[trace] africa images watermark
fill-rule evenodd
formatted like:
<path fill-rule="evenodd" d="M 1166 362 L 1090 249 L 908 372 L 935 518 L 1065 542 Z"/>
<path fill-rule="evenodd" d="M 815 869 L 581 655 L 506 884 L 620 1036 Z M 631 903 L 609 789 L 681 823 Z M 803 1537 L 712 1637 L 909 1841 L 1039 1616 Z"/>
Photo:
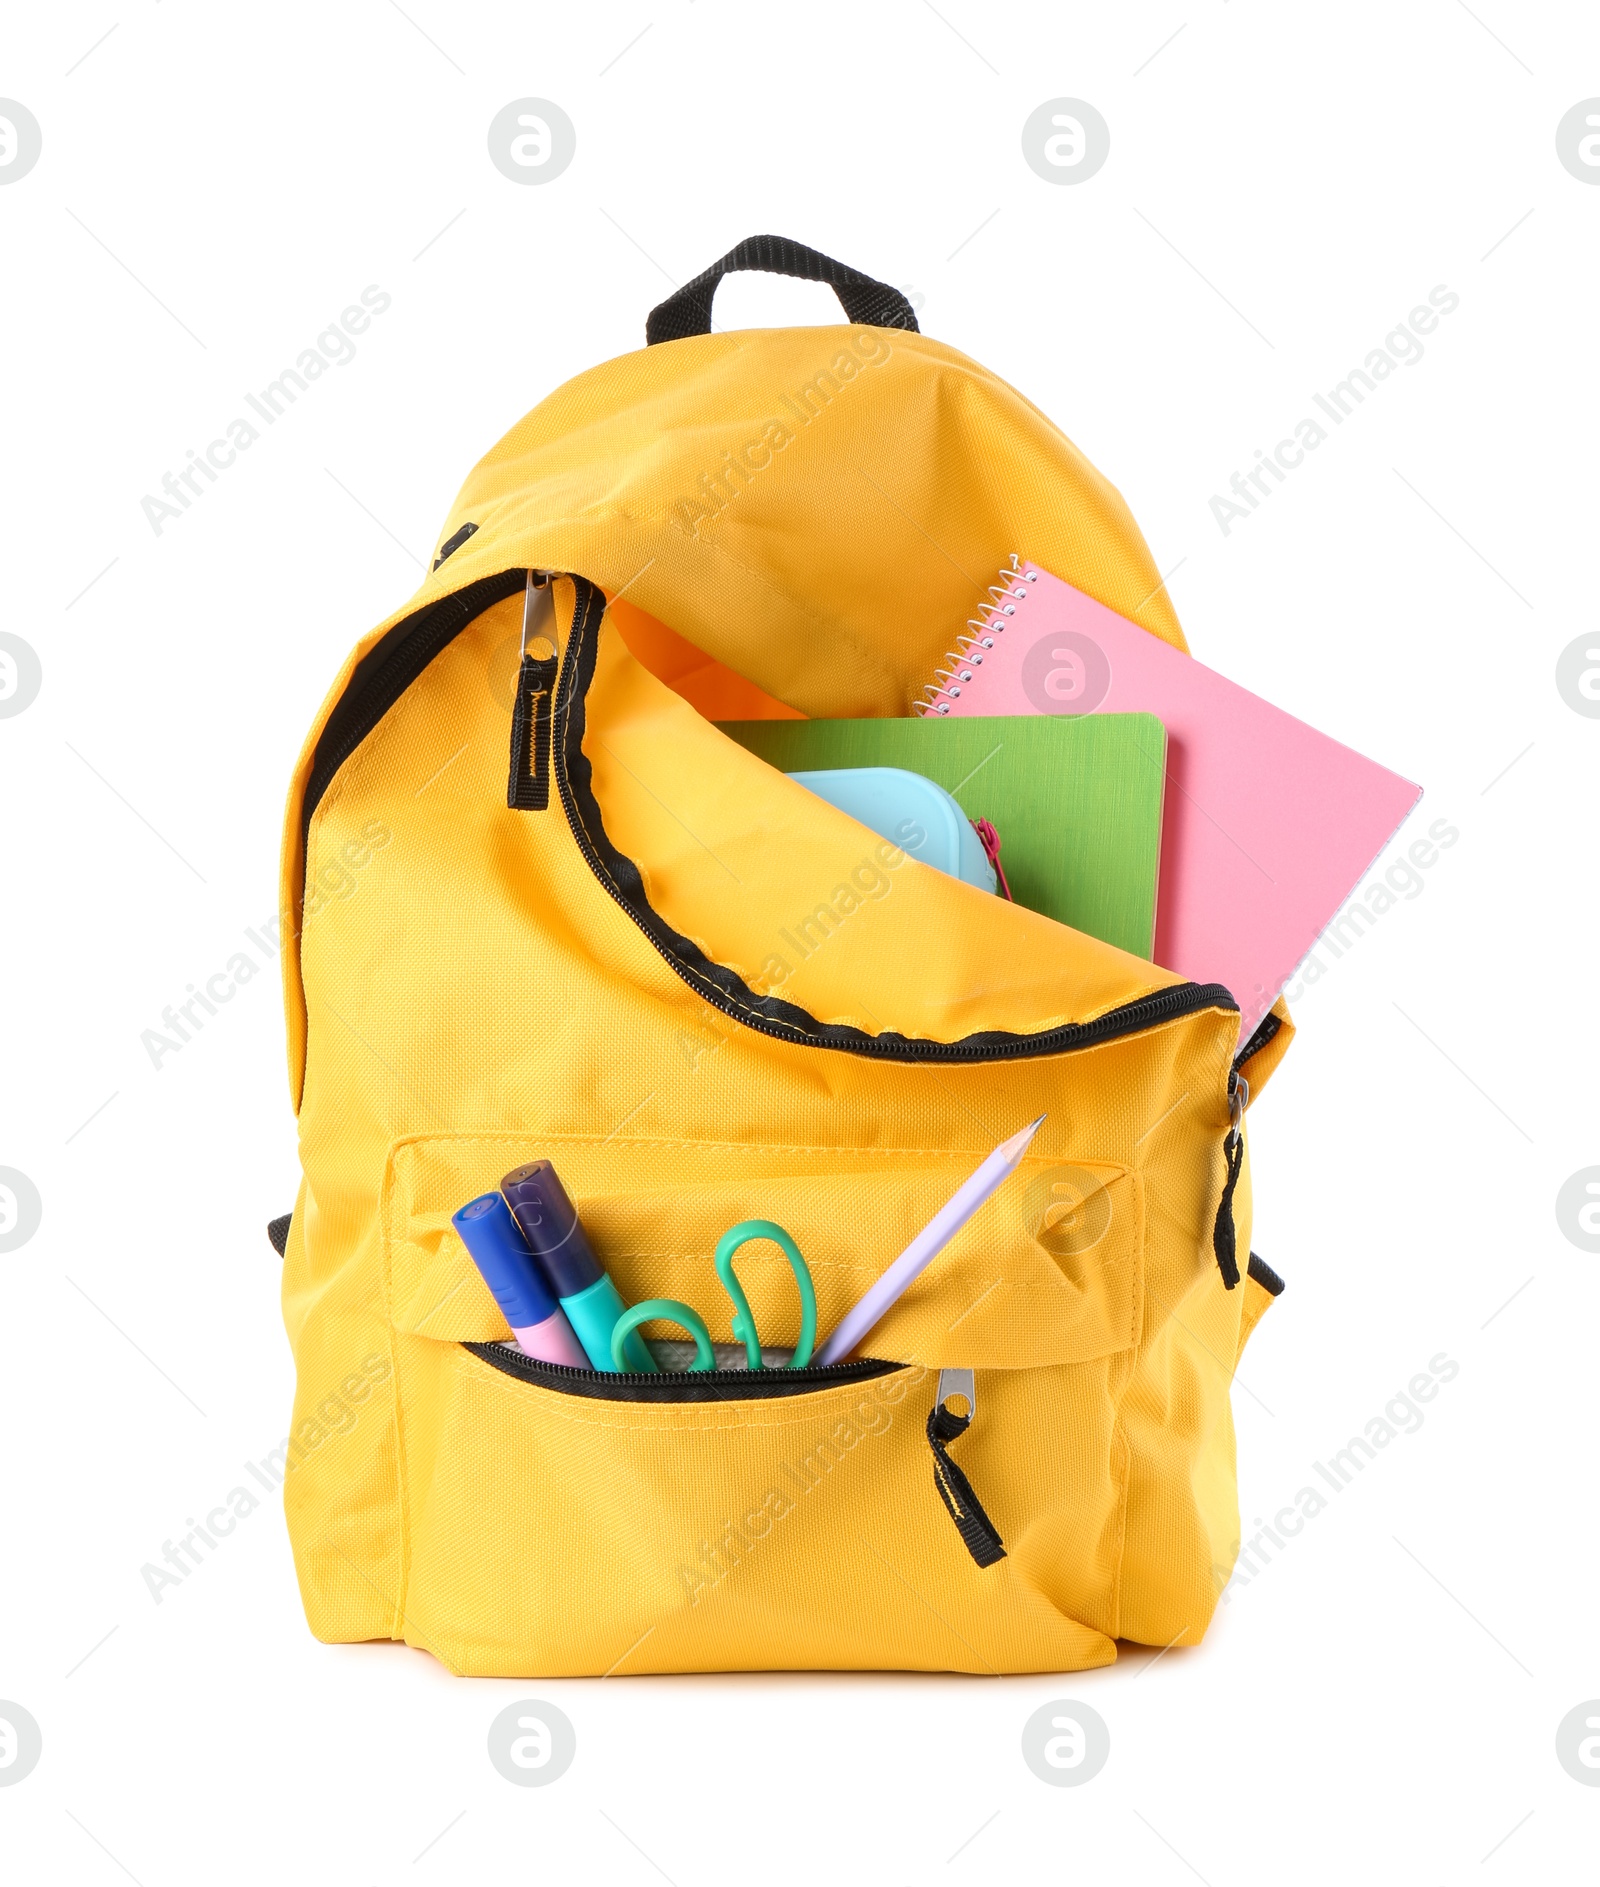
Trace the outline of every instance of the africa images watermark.
<path fill-rule="evenodd" d="M 267 1494 L 277 1493 L 308 1456 L 336 1437 L 347 1435 L 358 1424 L 360 1407 L 392 1374 L 388 1357 L 373 1353 L 342 1379 L 337 1390 L 321 1398 L 289 1435 L 257 1462 L 245 1462 L 245 1473 Z M 219 1550 L 222 1541 L 259 1508 L 263 1499 L 241 1481 L 230 1489 L 201 1521 L 190 1515 L 183 1524 L 189 1530 L 176 1540 L 163 1541 L 162 1565 L 146 1562 L 140 1572 L 154 1603 L 159 1606 L 167 1589 L 178 1587 Z"/>
<path fill-rule="evenodd" d="M 295 360 L 257 393 L 245 393 L 245 403 L 268 428 L 332 366 L 348 366 L 356 354 L 355 337 L 366 333 L 374 316 L 382 315 L 393 304 L 390 294 L 374 284 L 362 290 L 358 304 L 349 305 Z M 189 448 L 186 464 L 176 473 L 166 471 L 161 482 L 162 496 L 144 495 L 140 505 L 155 535 L 160 536 L 167 522 L 180 518 L 262 434 L 248 417 L 240 416 L 226 424 L 223 436 L 212 440 L 201 454 Z"/>
<path fill-rule="evenodd" d="M 1412 308 L 1404 323 L 1396 326 L 1364 360 L 1324 394 L 1317 392 L 1310 397 L 1321 413 L 1337 428 L 1402 365 L 1415 366 L 1424 356 L 1423 337 L 1433 335 L 1441 317 L 1450 315 L 1460 306 L 1457 293 L 1441 283 L 1430 291 L 1427 303 Z M 1331 435 L 1318 418 L 1309 415 L 1294 425 L 1292 438 L 1280 439 L 1270 454 L 1257 448 L 1255 464 L 1242 473 L 1235 471 L 1229 481 L 1233 498 L 1213 494 L 1208 503 L 1223 535 L 1228 537 L 1235 521 L 1247 519 L 1267 497 Z"/>
<path fill-rule="evenodd" d="M 716 470 L 701 473 L 696 489 L 678 498 L 669 509 L 674 526 L 692 537 L 717 519 L 783 451 L 853 383 L 866 368 L 884 364 L 893 352 L 883 329 L 856 328 L 849 331 L 848 344 L 839 349 L 830 363 L 776 402 L 782 410 L 736 448 L 725 452 Z"/>
<path fill-rule="evenodd" d="M 1298 1001 L 1309 987 L 1320 981 L 1328 969 L 1317 953 L 1320 948 L 1336 959 L 1343 957 L 1398 901 L 1410 902 L 1421 896 L 1427 885 L 1421 873 L 1432 868 L 1459 839 L 1459 829 L 1441 817 L 1430 824 L 1427 837 L 1411 841 L 1404 858 L 1395 859 L 1381 874 L 1372 873 L 1325 928 L 1283 989 L 1289 1001 Z"/>
<path fill-rule="evenodd" d="M 905 820 L 895 829 L 900 845 L 884 840 L 875 847 L 871 858 L 863 858 L 834 890 L 809 913 L 778 929 L 777 941 L 803 963 L 813 958 L 856 912 L 887 897 L 893 886 L 888 873 L 898 869 L 926 839 L 926 831 L 913 820 Z M 758 974 L 750 978 L 750 985 L 760 996 L 774 993 L 794 974 L 794 966 L 776 949 L 767 956 Z"/>
<path fill-rule="evenodd" d="M 1424 1424 L 1423 1405 L 1435 1400 L 1441 1388 L 1459 1375 L 1459 1365 L 1444 1352 L 1433 1355 L 1426 1369 L 1413 1375 L 1404 1391 L 1395 1391 L 1379 1414 L 1366 1421 L 1362 1434 L 1354 1435 L 1326 1461 L 1313 1461 L 1312 1472 L 1336 1498 L 1401 1435 L 1415 1434 Z M 1223 1601 L 1228 1602 L 1234 1588 L 1248 1586 L 1272 1561 L 1274 1547 L 1279 1553 L 1332 1504 L 1328 1494 L 1307 1482 L 1274 1515 L 1270 1524 L 1258 1515 L 1255 1536 L 1241 1542 L 1234 1567 L 1213 1568 Z"/>
<path fill-rule="evenodd" d="M 264 961 L 259 963 L 251 952 L 241 948 L 230 955 L 223 967 L 206 978 L 202 986 L 190 981 L 186 998 L 163 1009 L 160 1028 L 147 1028 L 141 1032 L 141 1042 L 154 1068 L 160 1073 L 165 1057 L 179 1052 L 204 1026 L 205 1018 L 218 1016 L 221 1006 L 228 1003 L 276 957 L 281 946 L 279 922 L 275 916 L 263 920 L 260 929 L 246 926 L 243 935 L 260 951 Z"/>
<path fill-rule="evenodd" d="M 820 1486 L 862 1441 L 886 1434 L 894 1422 L 893 1411 L 928 1371 L 914 1366 L 911 1373 L 899 1371 L 879 1382 L 864 1384 L 861 1395 L 795 1462 L 781 1461 L 771 1486 L 736 1520 L 726 1520 L 718 1533 L 700 1539 L 693 1563 L 679 1563 L 679 1578 L 685 1602 L 692 1606 L 720 1586 L 729 1575 L 761 1550 L 776 1529 L 798 1510 L 800 1501 Z"/>
<path fill-rule="evenodd" d="M 146 1028 L 140 1039 L 154 1068 L 160 1072 L 167 1056 L 177 1053 L 203 1029 L 206 1017 L 214 1017 L 265 967 L 248 951 L 239 949 L 201 985 L 189 982 L 186 999 L 163 1009 L 160 1029 Z M 392 831 L 375 819 L 342 843 L 336 854 L 320 860 L 308 873 L 301 932 L 325 910 L 352 897 L 359 883 L 355 874 L 366 867 L 373 855 L 391 842 Z M 246 926 L 244 934 L 269 964 L 281 949 L 280 923 L 276 916 L 264 919 L 258 929 Z"/>

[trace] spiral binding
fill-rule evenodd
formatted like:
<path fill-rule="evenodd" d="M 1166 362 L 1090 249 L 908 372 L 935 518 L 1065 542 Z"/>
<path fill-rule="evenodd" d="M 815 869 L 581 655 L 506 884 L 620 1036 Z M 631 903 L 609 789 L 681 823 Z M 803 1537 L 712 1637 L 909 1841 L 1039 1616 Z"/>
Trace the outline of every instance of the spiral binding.
<path fill-rule="evenodd" d="M 934 679 L 925 686 L 922 699 L 913 706 L 917 715 L 946 714 L 984 661 L 984 652 L 992 650 L 1017 613 L 1017 605 L 1032 593 L 1026 586 L 1037 581 L 1037 572 L 1022 570 L 1018 554 L 1012 553 L 1010 566 L 999 569 L 1000 583 L 987 586 L 990 600 L 978 606 L 979 613 L 967 620 L 966 628 L 970 633 L 956 636 L 956 649 L 946 652 L 942 660 L 951 666 L 934 669 Z"/>

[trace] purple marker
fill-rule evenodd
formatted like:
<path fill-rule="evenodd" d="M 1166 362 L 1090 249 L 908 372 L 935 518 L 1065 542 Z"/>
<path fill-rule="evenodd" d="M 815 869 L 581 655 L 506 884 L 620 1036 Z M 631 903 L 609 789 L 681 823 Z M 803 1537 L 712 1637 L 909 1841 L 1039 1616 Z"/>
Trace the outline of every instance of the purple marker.
<path fill-rule="evenodd" d="M 541 1158 L 513 1169 L 501 1182 L 502 1193 L 549 1287 L 553 1290 L 593 1368 L 608 1372 L 616 1371 L 610 1348 L 611 1331 L 625 1309 L 616 1287 L 594 1253 L 575 1208 L 550 1160 Z M 658 1366 L 639 1331 L 627 1336 L 625 1354 L 634 1373 L 658 1373 Z"/>
<path fill-rule="evenodd" d="M 590 1363 L 500 1193 L 491 1193 L 475 1199 L 454 1214 L 451 1221 L 490 1289 L 523 1353 L 536 1360 L 587 1369 Z"/>

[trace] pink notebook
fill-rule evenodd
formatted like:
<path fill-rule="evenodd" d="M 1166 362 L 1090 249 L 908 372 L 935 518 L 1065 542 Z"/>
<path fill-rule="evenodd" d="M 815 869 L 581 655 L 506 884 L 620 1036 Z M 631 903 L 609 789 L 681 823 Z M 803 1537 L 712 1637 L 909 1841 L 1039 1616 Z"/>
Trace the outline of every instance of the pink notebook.
<path fill-rule="evenodd" d="M 964 715 L 1149 711 L 1167 727 L 1167 774 L 1154 960 L 1196 982 L 1223 984 L 1241 1009 L 1241 1042 L 1249 1037 L 1314 943 L 1421 797 L 1421 789 L 1267 703 L 1031 563 L 1024 562 L 991 590 L 992 601 L 962 641 L 964 656 L 930 685 L 924 713 Z"/>

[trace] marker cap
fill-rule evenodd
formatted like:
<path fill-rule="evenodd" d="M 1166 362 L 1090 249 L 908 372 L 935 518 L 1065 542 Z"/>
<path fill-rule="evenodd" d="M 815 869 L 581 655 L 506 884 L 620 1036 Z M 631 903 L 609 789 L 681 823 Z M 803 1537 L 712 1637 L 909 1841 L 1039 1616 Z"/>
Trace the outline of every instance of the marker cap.
<path fill-rule="evenodd" d="M 500 1188 L 519 1229 L 539 1264 L 547 1284 L 557 1298 L 566 1299 L 585 1291 L 604 1275 L 603 1268 L 593 1252 L 573 1204 L 549 1159 L 541 1159 L 521 1165 L 503 1178 Z"/>
<path fill-rule="evenodd" d="M 514 1330 L 543 1325 L 560 1307 L 501 1194 L 489 1193 L 471 1201 L 452 1216 L 452 1223 L 478 1268 L 508 1323 Z"/>

